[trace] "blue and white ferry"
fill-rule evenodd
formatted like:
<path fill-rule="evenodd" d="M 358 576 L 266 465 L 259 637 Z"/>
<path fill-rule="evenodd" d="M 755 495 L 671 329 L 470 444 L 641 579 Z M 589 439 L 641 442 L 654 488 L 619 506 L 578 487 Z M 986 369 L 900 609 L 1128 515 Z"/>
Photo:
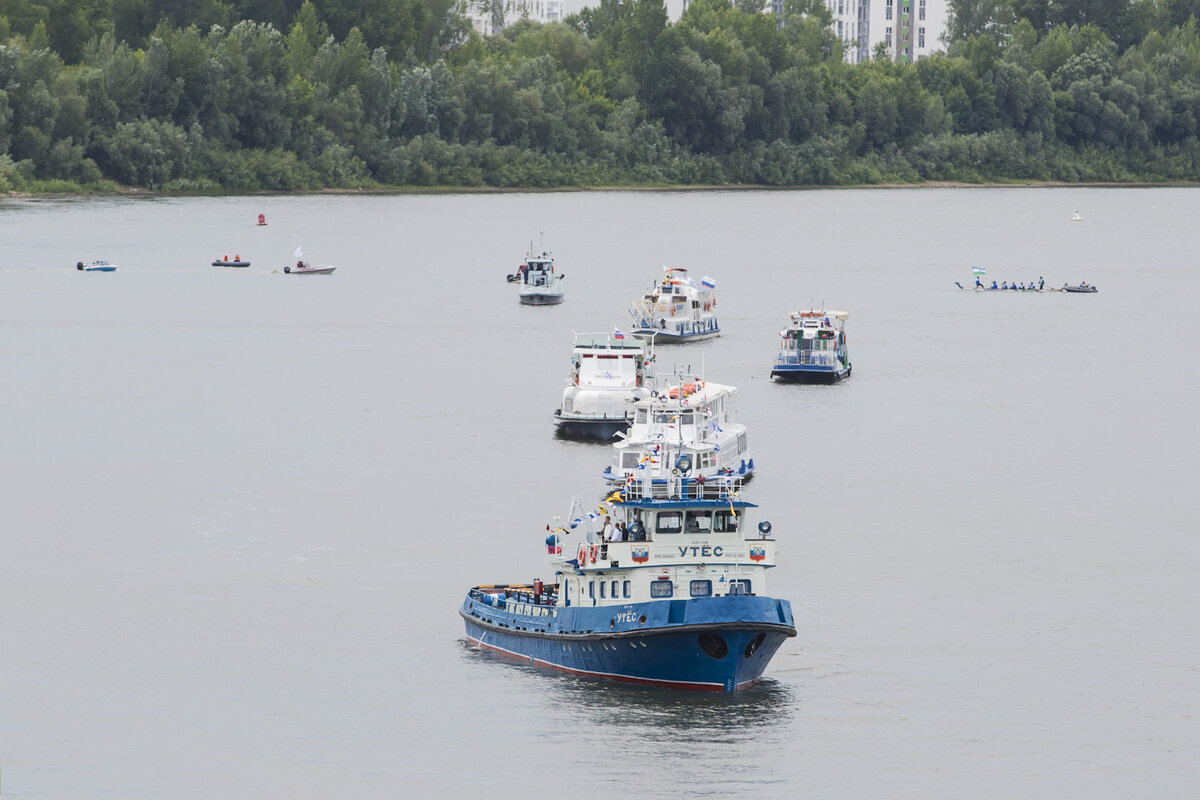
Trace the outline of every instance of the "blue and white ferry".
<path fill-rule="evenodd" d="M 553 528 L 546 541 L 554 577 L 547 583 L 480 585 L 469 590 L 460 610 L 470 642 L 519 660 L 573 674 L 665 688 L 732 692 L 756 684 L 784 640 L 797 634 L 790 603 L 767 594 L 767 571 L 775 566 L 776 548 L 769 521 L 752 528 L 749 517 L 756 506 L 740 499 L 737 480 L 699 483 L 690 478 L 686 455 L 677 462 L 667 483 L 654 483 L 648 475 L 605 500 L 611 507 L 575 516 L 568 526 Z M 607 514 L 627 539 L 605 542 L 591 519 Z"/>
<path fill-rule="evenodd" d="M 664 277 L 641 298 L 631 303 L 630 312 L 633 322 L 632 335 L 659 343 L 681 343 L 709 339 L 720 335 L 720 330 L 716 316 L 715 280 L 706 276 L 698 283 L 689 276 L 686 269 L 664 266 Z"/>
<path fill-rule="evenodd" d="M 788 327 L 780 332 L 780 345 L 775 355 L 771 376 L 787 381 L 818 383 L 833 383 L 851 375 L 851 365 L 848 354 L 844 327 L 849 315 L 845 311 L 823 310 L 812 310 L 803 312 L 792 312 L 789 316 Z"/>
<path fill-rule="evenodd" d="M 666 473 L 680 456 L 688 456 L 696 481 L 728 477 L 750 479 L 755 469 L 754 460 L 750 453 L 746 425 L 735 421 L 733 403 L 736 387 L 705 381 L 697 377 L 686 378 L 679 375 L 674 383 L 668 381 L 634 404 L 632 424 L 613 446 L 613 461 L 602 473 L 605 482 L 621 484 L 647 471 Z"/>

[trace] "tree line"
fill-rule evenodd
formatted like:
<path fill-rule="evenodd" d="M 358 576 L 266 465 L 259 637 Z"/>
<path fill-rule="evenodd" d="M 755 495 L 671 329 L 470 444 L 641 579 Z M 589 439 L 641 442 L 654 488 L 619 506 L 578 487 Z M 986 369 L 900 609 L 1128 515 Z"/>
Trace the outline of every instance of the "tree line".
<path fill-rule="evenodd" d="M 1191 181 L 1200 179 L 1200 43 L 1194 11 L 1200 0 L 952 0 L 946 52 L 910 64 L 891 61 L 881 48 L 869 63 L 848 65 L 822 0 L 786 0 L 781 17 L 762 12 L 762 0 L 693 0 L 678 22 L 670 23 L 662 0 L 605 0 L 555 25 L 511 20 L 498 35 L 481 38 L 451 0 L 0 0 L 0 192 L 113 191 L 119 185 L 187 192 L 413 187 L 535 187 L 696 184 L 831 185 L 934 181 Z"/>

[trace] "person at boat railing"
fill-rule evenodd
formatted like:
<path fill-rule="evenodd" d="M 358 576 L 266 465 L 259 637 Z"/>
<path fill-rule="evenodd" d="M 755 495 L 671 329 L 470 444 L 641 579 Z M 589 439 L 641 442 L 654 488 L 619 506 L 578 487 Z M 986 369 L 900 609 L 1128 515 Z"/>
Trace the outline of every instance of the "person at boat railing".
<path fill-rule="evenodd" d="M 606 515 L 604 518 L 601 531 L 601 538 L 603 542 L 612 542 L 615 528 L 611 520 L 611 517 Z"/>

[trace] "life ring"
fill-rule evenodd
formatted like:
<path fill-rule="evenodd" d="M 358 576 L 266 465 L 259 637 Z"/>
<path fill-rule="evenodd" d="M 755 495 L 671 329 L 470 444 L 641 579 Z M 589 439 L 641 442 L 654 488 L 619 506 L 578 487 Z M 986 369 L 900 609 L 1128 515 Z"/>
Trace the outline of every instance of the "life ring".
<path fill-rule="evenodd" d="M 587 560 L 587 545 L 581 545 L 578 555 L 577 559 L 580 566 L 586 565 Z"/>
<path fill-rule="evenodd" d="M 670 312 L 672 316 L 676 315 L 676 307 L 672 304 Z"/>
<path fill-rule="evenodd" d="M 598 545 L 592 545 L 588 548 L 590 549 L 589 556 L 592 563 L 596 563 L 598 555 Z"/>

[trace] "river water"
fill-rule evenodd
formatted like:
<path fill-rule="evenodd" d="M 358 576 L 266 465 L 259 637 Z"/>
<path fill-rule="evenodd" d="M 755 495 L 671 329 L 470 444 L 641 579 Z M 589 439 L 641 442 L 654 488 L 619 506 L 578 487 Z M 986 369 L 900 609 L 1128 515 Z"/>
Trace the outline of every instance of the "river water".
<path fill-rule="evenodd" d="M 560 792 L 572 797 L 1067 798 L 1187 797 L 1200 790 L 1200 642 L 1196 479 L 1200 448 L 1194 270 L 1200 189 L 960 189 L 0 200 L 0 611 L 0 792 L 11 798 L 363 798 Z M 664 263 L 716 278 L 722 337 L 660 352 L 659 360 L 735 386 L 759 474 L 745 490 L 781 544 L 769 591 L 792 602 L 798 627 L 755 690 L 725 697 L 641 690 L 551 674 L 466 648 L 457 609 L 469 585 L 551 578 L 544 552 L 545 525 L 576 496 L 598 497 L 607 448 L 555 439 L 553 421 L 573 334 L 628 325 L 627 303 L 659 277 Z M 837 386 L 780 385 L 768 379 L 772 351 L 788 311 L 814 306 L 846 310 L 853 377 Z M 524 308 L 504 279 L 540 234 L 568 277 L 565 304 Z M 965 293 L 974 264 L 998 280 L 1095 283 L 1098 294 Z M 338 265 L 332 277 L 282 275 L 299 244 L 310 261 Z M 78 273 L 73 264 L 99 258 L 119 264 L 116 274 Z M 226 253 L 253 260 L 250 269 L 213 269 L 208 262 Z"/>

